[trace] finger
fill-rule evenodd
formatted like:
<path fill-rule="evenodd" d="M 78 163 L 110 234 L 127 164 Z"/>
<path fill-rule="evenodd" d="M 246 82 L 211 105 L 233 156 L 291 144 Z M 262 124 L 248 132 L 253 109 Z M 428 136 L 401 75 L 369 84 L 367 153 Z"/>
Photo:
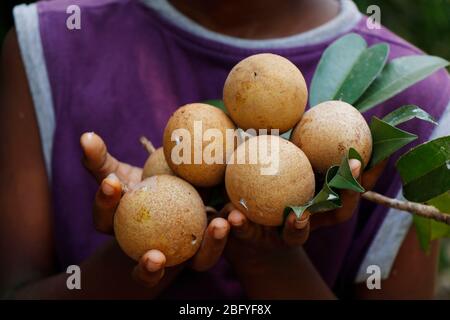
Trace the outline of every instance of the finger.
<path fill-rule="evenodd" d="M 164 275 L 164 269 L 166 262 L 166 258 L 164 254 L 158 250 L 150 250 L 143 255 L 140 259 L 138 264 L 133 270 L 132 275 L 135 280 L 143 284 L 148 287 L 153 287 L 157 285 Z"/>
<path fill-rule="evenodd" d="M 210 223 L 205 231 L 204 237 L 200 249 L 192 259 L 191 262 L 191 268 L 197 271 L 203 271 L 207 270 L 213 266 L 219 259 L 225 247 L 230 228 L 228 221 L 222 218 L 215 218 Z"/>
<path fill-rule="evenodd" d="M 333 216 L 333 223 L 335 224 L 344 222 L 350 219 L 355 211 L 360 198 L 360 193 L 355 191 L 349 190 L 342 190 L 340 193 L 341 200 L 343 205 L 342 207 L 335 210 L 335 214 Z M 360 161 L 356 159 L 349 159 L 349 165 L 352 172 L 353 177 L 359 181 L 357 182 L 361 182 L 361 176 L 360 178 L 361 169 L 362 165 Z"/>
<path fill-rule="evenodd" d="M 83 151 L 84 157 L 83 161 L 85 166 L 91 173 L 96 179 L 100 183 L 104 179 L 111 173 L 116 173 L 116 171 L 119 167 L 119 161 L 108 153 L 106 145 L 100 136 L 92 132 L 82 134 L 80 139 L 80 143 Z"/>
<path fill-rule="evenodd" d="M 318 228 L 330 226 L 340 223 L 344 222 L 350 219 L 355 211 L 360 198 L 360 193 L 350 190 L 342 190 L 340 193 L 340 197 L 343 205 L 342 207 L 329 212 L 324 212 L 316 214 L 311 221 L 311 230 L 315 230 Z M 359 182 L 361 182 L 361 168 L 362 166 L 360 161 L 356 159 L 349 159 L 349 166 L 353 177 Z"/>
<path fill-rule="evenodd" d="M 335 210 L 334 219 L 335 224 L 344 222 L 350 219 L 353 215 L 357 208 L 359 201 L 360 197 L 360 193 L 355 191 L 347 190 L 343 190 L 340 194 L 341 199 L 343 206 Z"/>
<path fill-rule="evenodd" d="M 311 220 L 310 224 L 311 232 L 319 228 L 331 226 L 337 224 L 342 223 L 350 219 L 353 215 L 357 207 L 360 197 L 360 193 L 348 190 L 346 190 L 341 192 L 341 198 L 343 205 L 342 207 L 328 212 L 322 212 L 315 214 Z"/>
<path fill-rule="evenodd" d="M 365 190 L 370 190 L 374 188 L 377 181 L 380 176 L 386 167 L 388 160 L 384 160 L 370 169 L 368 171 L 364 172 L 362 179 L 362 186 L 363 186 Z"/>
<path fill-rule="evenodd" d="M 234 210 L 235 210 L 235 208 L 231 202 L 229 203 L 228 203 L 220 210 L 219 215 L 221 217 L 225 219 L 227 219 L 230 212 Z"/>
<path fill-rule="evenodd" d="M 239 211 L 235 209 L 236 210 L 232 210 L 228 216 L 228 221 L 231 227 L 232 234 L 238 238 L 244 240 L 254 239 L 258 239 L 261 235 L 262 231 L 261 227 L 255 224 L 248 220 L 244 214 Z"/>
<path fill-rule="evenodd" d="M 288 215 L 283 230 L 283 238 L 284 242 L 290 246 L 297 246 L 302 245 L 305 243 L 309 236 L 310 227 L 309 218 L 310 215 L 308 211 L 305 211 L 301 218 L 297 219 L 296 215 L 292 212 Z"/>
<path fill-rule="evenodd" d="M 113 220 L 114 214 L 119 203 L 122 195 L 122 185 L 120 181 L 114 173 L 105 178 L 102 182 L 96 194 L 94 204 L 93 211 L 93 215 L 94 225 L 97 231 L 109 234 L 113 234 Z"/>
<path fill-rule="evenodd" d="M 362 165 L 360 161 L 356 159 L 350 159 L 349 162 L 349 166 L 352 173 L 352 176 L 356 179 L 360 176 L 361 170 Z"/>

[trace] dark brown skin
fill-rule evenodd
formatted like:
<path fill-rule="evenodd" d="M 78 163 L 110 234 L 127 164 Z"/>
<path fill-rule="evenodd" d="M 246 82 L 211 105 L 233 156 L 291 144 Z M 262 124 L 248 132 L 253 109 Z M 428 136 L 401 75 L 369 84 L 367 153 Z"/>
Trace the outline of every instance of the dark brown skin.
<path fill-rule="evenodd" d="M 339 6 L 338 1 L 330 0 L 285 0 L 281 1 L 267 0 L 250 0 L 246 1 L 234 0 L 229 0 L 225 1 L 221 0 L 169 0 L 174 6 L 185 15 L 208 29 L 231 36 L 247 39 L 265 39 L 285 37 L 303 32 L 319 26 L 330 20 L 338 14 L 339 10 Z"/>
<path fill-rule="evenodd" d="M 154 297 L 173 281 L 184 266 L 164 270 L 165 257 L 161 252 L 153 250 L 145 254 L 137 266 L 122 253 L 113 240 L 81 264 L 83 290 L 66 290 L 66 273 L 56 274 L 50 202 L 51 197 L 44 165 L 40 139 L 33 106 L 14 31 L 8 34 L 3 48 L 1 68 L 2 76 L 0 108 L 0 134 L 3 140 L 0 146 L 0 175 L 5 182 L 0 186 L 0 292 L 16 298 L 149 298 Z M 319 299 L 334 298 L 332 291 L 327 287 L 301 247 L 308 237 L 310 230 L 342 222 L 350 218 L 360 196 L 346 191 L 343 208 L 327 215 L 310 217 L 306 214 L 301 222 L 290 216 L 281 237 L 272 229 L 255 225 L 248 221 L 243 214 L 229 206 L 222 211 L 228 221 L 217 218 L 210 223 L 201 250 L 188 265 L 197 270 L 204 270 L 213 265 L 222 252 L 231 224 L 232 232 L 226 251 L 227 256 L 250 298 L 306 298 Z M 334 17 L 338 11 L 338 2 L 330 0 L 279 1 L 269 0 L 208 0 L 172 0 L 175 6 L 200 24 L 218 32 L 238 37 L 257 39 L 281 37 L 305 31 L 322 24 Z M 395 262 L 394 271 L 390 278 L 383 282 L 381 291 L 369 291 L 363 286 L 355 286 L 355 296 L 366 299 L 377 298 L 432 298 L 437 267 L 438 243 L 434 243 L 430 256 L 425 256 L 419 247 L 415 233 L 412 228 Z M 85 164 L 100 184 L 93 213 L 95 227 L 102 232 L 111 232 L 112 216 L 122 193 L 121 183 L 130 184 L 140 177 L 141 169 L 120 162 L 107 153 L 106 146 L 97 135 L 84 135 L 80 141 L 86 157 Z M 362 182 L 370 190 L 383 168 L 379 167 L 373 172 L 363 175 Z M 350 165 L 355 176 L 359 176 L 359 164 L 354 162 Z M 130 271 L 141 284 L 131 281 Z M 151 289 L 142 287 L 142 282 Z"/>

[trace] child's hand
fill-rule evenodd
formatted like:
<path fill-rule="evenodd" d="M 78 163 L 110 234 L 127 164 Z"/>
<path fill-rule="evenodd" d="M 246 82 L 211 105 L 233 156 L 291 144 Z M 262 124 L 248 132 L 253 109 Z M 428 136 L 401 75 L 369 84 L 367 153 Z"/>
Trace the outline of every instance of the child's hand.
<path fill-rule="evenodd" d="M 109 154 L 106 146 L 102 139 L 97 135 L 93 133 L 86 133 L 81 136 L 80 142 L 84 153 L 84 163 L 86 167 L 96 179 L 100 185 L 96 194 L 93 211 L 93 218 L 96 229 L 101 232 L 109 234 L 113 234 L 113 217 L 122 195 L 124 186 L 131 187 L 141 181 L 142 169 L 119 161 Z M 187 264 L 196 271 L 203 271 L 213 266 L 220 257 L 225 246 L 230 228 L 228 222 L 222 218 L 214 218 L 210 222 L 206 230 L 202 244 L 199 250 L 196 254 Z M 152 287 L 158 284 L 164 275 L 164 270 L 166 259 L 163 253 L 158 250 L 150 250 L 143 255 L 132 273 L 134 278 L 146 285 Z"/>
<path fill-rule="evenodd" d="M 357 207 L 360 197 L 360 193 L 348 190 L 343 190 L 340 194 L 343 204 L 341 208 L 325 213 L 315 215 L 311 215 L 306 211 L 303 215 L 300 220 L 297 220 L 293 212 L 289 215 L 281 233 L 277 228 L 264 226 L 256 224 L 248 220 L 244 214 L 237 210 L 230 204 L 224 208 L 222 214 L 225 215 L 228 213 L 228 221 L 232 229 L 232 235 L 227 246 L 227 256 L 231 262 L 239 265 L 245 264 L 251 268 L 256 268 L 264 262 L 276 262 L 281 252 L 296 252 L 292 248 L 296 246 L 300 246 L 305 243 L 309 235 L 310 231 L 322 227 L 329 226 L 343 222 L 351 218 Z M 350 168 L 354 177 L 359 180 L 366 189 L 371 189 L 374 185 L 378 177 L 384 168 L 385 162 L 364 173 L 362 179 L 360 178 L 361 164 L 358 160 L 353 159 L 349 161 Z"/>

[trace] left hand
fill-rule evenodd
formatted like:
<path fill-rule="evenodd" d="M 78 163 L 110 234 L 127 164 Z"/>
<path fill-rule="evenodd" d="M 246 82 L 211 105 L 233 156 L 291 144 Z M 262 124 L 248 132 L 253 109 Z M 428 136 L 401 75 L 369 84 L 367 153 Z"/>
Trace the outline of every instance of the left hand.
<path fill-rule="evenodd" d="M 86 133 L 81 136 L 80 141 L 84 156 L 83 161 L 84 165 L 100 184 L 95 197 L 93 211 L 93 220 L 95 228 L 100 232 L 113 235 L 113 217 L 124 191 L 122 186 L 132 187 L 141 181 L 142 169 L 120 161 L 110 154 L 105 143 L 102 138 L 94 133 Z M 228 223 L 224 218 L 217 217 L 209 220 L 201 246 L 197 252 L 185 265 L 197 271 L 205 271 L 212 267 L 219 259 L 225 246 L 230 228 Z M 155 287 L 164 276 L 166 259 L 165 255 L 159 250 L 153 249 L 148 251 L 142 256 L 132 272 L 133 278 L 148 287 Z"/>

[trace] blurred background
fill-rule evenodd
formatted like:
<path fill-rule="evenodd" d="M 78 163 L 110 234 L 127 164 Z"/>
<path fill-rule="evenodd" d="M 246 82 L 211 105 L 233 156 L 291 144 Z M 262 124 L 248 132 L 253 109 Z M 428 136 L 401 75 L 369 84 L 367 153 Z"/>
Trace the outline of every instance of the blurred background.
<path fill-rule="evenodd" d="M 369 5 L 378 5 L 381 9 L 381 22 L 391 30 L 423 50 L 429 54 L 440 56 L 450 61 L 450 0 L 354 0 L 361 12 L 366 13 L 366 10 Z M 438 298 L 450 300 L 450 240 L 444 240 L 441 251 Z M 2 42 L 4 36 L 13 24 L 11 13 L 13 6 L 20 3 L 29 3 L 35 1 L 0 0 L 0 42 Z"/>

